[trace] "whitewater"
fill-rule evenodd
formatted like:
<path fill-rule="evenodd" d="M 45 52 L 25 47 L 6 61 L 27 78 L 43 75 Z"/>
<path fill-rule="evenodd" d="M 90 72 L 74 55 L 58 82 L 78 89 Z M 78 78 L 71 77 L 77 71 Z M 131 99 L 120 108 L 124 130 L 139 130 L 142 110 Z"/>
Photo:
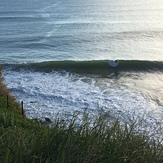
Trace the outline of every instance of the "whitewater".
<path fill-rule="evenodd" d="M 122 1 L 116 0 L 85 0 L 81 1 L 77 0 L 47 0 L 46 2 L 42 0 L 16 1 L 10 0 L 6 1 L 2 0 L 0 7 L 0 63 L 3 67 L 3 74 L 4 82 L 8 88 L 16 98 L 18 102 L 23 101 L 26 116 L 31 119 L 37 118 L 43 120 L 47 118 L 54 120 L 57 115 L 71 115 L 75 112 L 82 112 L 87 111 L 92 119 L 98 112 L 109 113 L 113 120 L 117 118 L 122 122 L 129 122 L 132 120 L 142 123 L 139 131 L 147 131 L 151 134 L 159 134 L 158 138 L 162 139 L 163 131 L 163 48 L 163 1 L 150 0 L 147 2 L 143 0 L 126 0 Z M 109 60 L 118 60 L 118 68 L 111 68 L 108 63 Z"/>

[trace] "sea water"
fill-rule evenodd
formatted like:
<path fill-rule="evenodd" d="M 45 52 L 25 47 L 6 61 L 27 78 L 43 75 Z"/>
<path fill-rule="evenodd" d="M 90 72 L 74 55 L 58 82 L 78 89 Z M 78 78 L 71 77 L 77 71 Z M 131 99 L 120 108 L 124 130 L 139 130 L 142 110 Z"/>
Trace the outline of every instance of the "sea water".
<path fill-rule="evenodd" d="M 88 111 L 91 118 L 100 111 L 107 113 L 123 122 L 133 119 L 144 120 L 142 128 L 152 133 L 155 132 L 163 133 L 162 127 L 163 123 L 163 41 L 163 2 L 152 0 L 147 1 L 143 0 L 126 0 L 122 1 L 118 0 L 45 0 L 20 0 L 16 1 L 12 0 L 2 0 L 0 7 L 0 62 L 3 66 L 3 73 L 4 81 L 10 91 L 11 91 L 18 101 L 24 101 L 24 105 L 25 113 L 28 118 L 38 118 L 43 120 L 47 117 L 54 121 L 57 114 L 72 114 L 76 111 Z M 117 69 L 109 68 L 108 60 L 119 60 Z"/>

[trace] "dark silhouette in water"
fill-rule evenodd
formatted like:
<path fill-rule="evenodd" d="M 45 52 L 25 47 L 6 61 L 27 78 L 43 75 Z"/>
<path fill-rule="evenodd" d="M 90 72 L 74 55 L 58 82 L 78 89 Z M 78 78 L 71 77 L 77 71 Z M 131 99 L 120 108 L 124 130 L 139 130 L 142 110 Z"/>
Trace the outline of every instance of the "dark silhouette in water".
<path fill-rule="evenodd" d="M 118 60 L 111 60 L 108 62 L 109 66 L 114 68 L 118 66 Z"/>
<path fill-rule="evenodd" d="M 109 60 L 108 62 L 109 66 L 113 68 L 114 70 L 115 77 L 116 76 L 118 76 L 117 68 L 118 66 L 118 60 Z"/>

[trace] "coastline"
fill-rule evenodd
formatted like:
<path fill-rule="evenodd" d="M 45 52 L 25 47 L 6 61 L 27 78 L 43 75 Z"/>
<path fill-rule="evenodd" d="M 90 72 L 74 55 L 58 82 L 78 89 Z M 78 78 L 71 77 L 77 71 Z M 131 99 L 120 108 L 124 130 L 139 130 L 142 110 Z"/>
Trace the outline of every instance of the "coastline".
<path fill-rule="evenodd" d="M 0 144 L 0 159 L 6 162 L 13 162 L 13 160 L 17 160 L 19 162 L 46 162 L 50 163 L 55 161 L 60 162 L 70 162 L 75 161 L 82 162 L 87 160 L 87 162 L 99 162 L 101 163 L 110 161 L 115 162 L 115 161 L 126 162 L 147 162 L 151 161 L 155 162 L 159 162 L 163 161 L 163 147 L 161 142 L 149 141 L 151 139 L 145 134 L 135 133 L 134 130 L 135 124 L 129 125 L 131 126 L 126 125 L 122 129 L 119 121 L 111 122 L 107 116 L 100 115 L 94 121 L 92 126 L 88 118 L 87 114 L 83 115 L 83 123 L 76 127 L 76 119 L 79 114 L 75 114 L 71 119 L 63 120 L 59 118 L 55 120 L 55 123 L 50 127 L 42 123 L 36 123 L 38 120 L 31 120 L 21 115 L 20 109 L 20 105 L 16 102 L 14 97 L 10 93 L 2 82 L 3 78 L 0 78 L 0 105 L 1 109 L 0 114 L 0 138 L 3 143 Z M 6 109 L 6 98 L 7 94 L 9 98 L 9 107 Z"/>

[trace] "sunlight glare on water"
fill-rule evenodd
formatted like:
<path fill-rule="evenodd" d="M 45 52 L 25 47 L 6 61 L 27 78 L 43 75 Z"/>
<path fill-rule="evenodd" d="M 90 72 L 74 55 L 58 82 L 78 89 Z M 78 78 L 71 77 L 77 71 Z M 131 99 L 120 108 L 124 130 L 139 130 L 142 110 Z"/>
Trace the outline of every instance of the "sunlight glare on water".
<path fill-rule="evenodd" d="M 152 0 L 146 1 L 140 1 L 126 0 L 122 1 L 106 0 L 86 0 L 82 1 L 76 0 L 71 0 L 55 1 L 49 0 L 45 2 L 41 0 L 35 1 L 18 1 L 13 5 L 10 0 L 2 3 L 1 6 L 0 19 L 2 23 L 0 25 L 0 35 L 1 63 L 37 62 L 53 60 L 90 60 L 113 59 L 124 59 L 157 60 L 162 60 L 163 56 L 163 44 L 162 40 L 163 34 L 163 23 L 162 19 L 163 15 L 163 2 L 160 0 L 156 1 Z"/>

